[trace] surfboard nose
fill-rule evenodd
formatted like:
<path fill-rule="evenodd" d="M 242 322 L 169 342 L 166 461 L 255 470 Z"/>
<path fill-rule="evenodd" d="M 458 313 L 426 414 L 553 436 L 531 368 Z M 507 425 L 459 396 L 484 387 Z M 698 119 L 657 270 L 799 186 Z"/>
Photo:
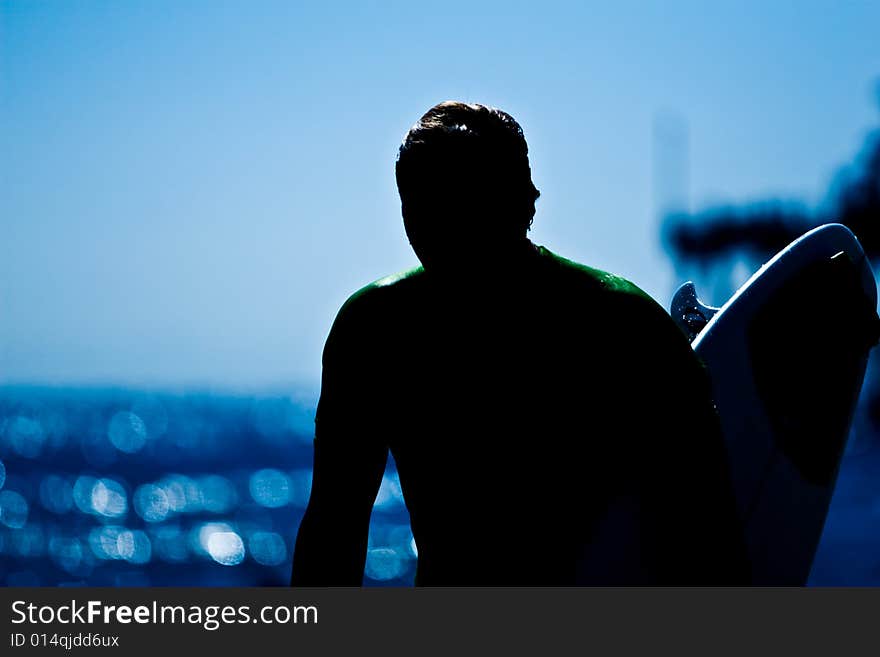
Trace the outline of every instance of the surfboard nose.
<path fill-rule="evenodd" d="M 852 328 L 852 334 L 857 346 L 870 349 L 880 343 L 880 318 L 876 306 L 876 285 L 873 271 L 856 237 L 850 233 L 853 241 L 859 247 L 857 251 L 849 252 L 842 250 L 831 256 L 828 262 L 827 278 L 836 279 L 837 284 L 842 290 L 847 284 L 854 290 L 861 287 L 862 294 L 851 296 L 848 304 L 852 306 L 846 320 Z"/>

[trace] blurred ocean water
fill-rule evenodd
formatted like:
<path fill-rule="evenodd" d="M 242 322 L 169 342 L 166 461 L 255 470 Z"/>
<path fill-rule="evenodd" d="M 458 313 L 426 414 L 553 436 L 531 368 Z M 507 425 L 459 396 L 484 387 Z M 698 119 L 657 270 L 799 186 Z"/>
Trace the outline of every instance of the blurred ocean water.
<path fill-rule="evenodd" d="M 244 396 L 145 392 L 136 390 L 0 387 L 0 585 L 191 586 L 284 585 L 289 581 L 293 541 L 310 493 L 314 404 L 295 395 Z M 415 549 L 396 473 L 391 459 L 373 510 L 365 585 L 411 584 L 415 567 Z"/>
<path fill-rule="evenodd" d="M 288 584 L 295 535 L 308 500 L 311 481 L 314 398 L 295 394 L 251 395 L 155 392 L 128 389 L 0 387 L 0 586 L 279 586 Z M 876 451 L 864 448 L 868 427 L 858 420 L 845 457 L 809 584 L 818 585 L 880 585 L 880 527 L 876 522 L 880 501 L 875 480 Z M 366 586 L 409 585 L 413 581 L 417 553 L 393 460 L 389 462 L 374 505 L 364 582 Z"/>

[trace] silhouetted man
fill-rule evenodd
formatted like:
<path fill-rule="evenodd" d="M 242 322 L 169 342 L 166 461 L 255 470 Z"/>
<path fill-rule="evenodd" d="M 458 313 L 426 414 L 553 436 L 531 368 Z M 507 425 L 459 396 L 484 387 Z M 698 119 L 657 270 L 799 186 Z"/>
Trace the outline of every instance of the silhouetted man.
<path fill-rule="evenodd" d="M 417 585 L 721 584 L 747 581 L 743 542 L 738 531 L 721 435 L 703 368 L 673 320 L 644 293 L 625 279 L 566 260 L 527 239 L 539 192 L 532 183 L 526 142 L 519 124 L 506 112 L 476 104 L 445 102 L 430 109 L 406 135 L 395 167 L 406 233 L 422 266 L 378 281 L 353 294 L 338 314 L 324 349 L 322 390 L 317 412 L 312 492 L 296 541 L 292 585 L 362 585 L 370 515 L 390 449 L 396 463 L 418 551 Z"/>

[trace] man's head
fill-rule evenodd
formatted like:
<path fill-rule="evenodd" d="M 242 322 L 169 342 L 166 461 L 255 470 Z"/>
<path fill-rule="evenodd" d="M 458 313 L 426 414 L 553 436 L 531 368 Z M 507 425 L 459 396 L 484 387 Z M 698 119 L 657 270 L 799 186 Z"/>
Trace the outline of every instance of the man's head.
<path fill-rule="evenodd" d="M 431 108 L 408 132 L 401 145 L 396 166 L 396 174 L 406 232 L 417 255 L 426 267 L 469 267 L 472 258 L 493 260 L 521 246 L 532 221 L 539 192 L 532 183 L 526 142 L 521 127 L 509 114 L 495 108 L 453 101 L 446 101 Z"/>

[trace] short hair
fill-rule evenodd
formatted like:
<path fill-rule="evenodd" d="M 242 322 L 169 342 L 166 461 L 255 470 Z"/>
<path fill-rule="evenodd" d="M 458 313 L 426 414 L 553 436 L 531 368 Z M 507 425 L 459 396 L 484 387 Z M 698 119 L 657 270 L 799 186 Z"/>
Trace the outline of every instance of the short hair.
<path fill-rule="evenodd" d="M 395 169 L 398 188 L 402 200 L 430 183 L 439 167 L 462 166 L 480 161 L 479 182 L 485 185 L 486 194 L 495 194 L 499 206 L 512 215 L 511 220 L 524 232 L 530 228 L 535 212 L 535 202 L 540 195 L 531 178 L 527 144 L 521 126 L 511 115 L 499 109 L 479 104 L 456 101 L 444 101 L 429 109 L 407 133 L 400 147 Z"/>

